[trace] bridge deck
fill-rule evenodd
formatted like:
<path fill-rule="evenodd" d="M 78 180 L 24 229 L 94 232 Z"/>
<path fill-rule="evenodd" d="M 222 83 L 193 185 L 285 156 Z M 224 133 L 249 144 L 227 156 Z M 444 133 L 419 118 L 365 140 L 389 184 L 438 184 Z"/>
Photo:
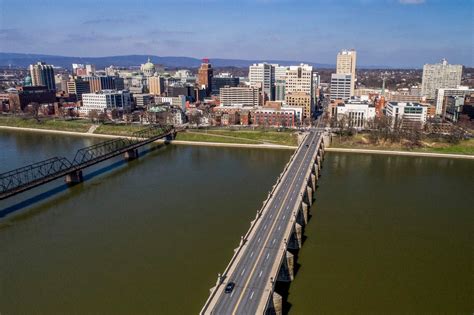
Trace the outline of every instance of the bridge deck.
<path fill-rule="evenodd" d="M 308 179 L 308 170 L 310 173 L 321 140 L 319 132 L 312 130 L 306 137 L 293 156 L 289 166 L 278 184 L 275 188 L 271 197 L 264 208 L 262 214 L 249 234 L 245 243 L 240 249 L 234 260 L 229 266 L 222 284 L 217 287 L 202 311 L 203 314 L 256 314 L 257 310 L 262 311 L 262 305 L 265 305 L 274 288 L 270 277 L 276 277 L 275 268 L 286 254 L 286 248 L 285 239 L 288 235 L 289 229 L 293 223 L 292 218 L 302 199 L 301 193 L 306 187 Z M 230 282 L 235 282 L 235 288 L 229 295 L 224 292 L 225 285 Z"/>
<path fill-rule="evenodd" d="M 57 157 L 23 167 L 1 174 L 0 175 L 0 200 L 4 199 L 44 184 L 62 177 L 73 172 L 78 171 L 124 153 L 128 151 L 133 150 L 176 132 L 176 130 L 168 126 L 152 126 L 148 128 L 135 133 L 133 137 L 115 139 L 102 142 L 95 145 L 78 150 L 72 162 L 63 157 Z"/>

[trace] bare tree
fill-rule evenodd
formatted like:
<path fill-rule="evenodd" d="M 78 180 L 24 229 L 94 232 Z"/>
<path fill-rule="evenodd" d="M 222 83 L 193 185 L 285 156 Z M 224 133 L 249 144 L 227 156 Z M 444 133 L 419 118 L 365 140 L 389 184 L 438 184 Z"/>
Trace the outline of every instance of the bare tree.
<path fill-rule="evenodd" d="M 96 110 L 90 110 L 88 113 L 88 118 L 94 123 L 98 120 L 99 116 L 99 112 Z"/>

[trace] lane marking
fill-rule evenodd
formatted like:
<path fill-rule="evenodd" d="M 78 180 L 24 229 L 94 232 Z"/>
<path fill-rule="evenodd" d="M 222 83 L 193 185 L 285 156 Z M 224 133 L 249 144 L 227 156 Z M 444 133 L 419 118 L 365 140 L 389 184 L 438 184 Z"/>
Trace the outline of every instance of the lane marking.
<path fill-rule="evenodd" d="M 244 268 L 241 273 L 241 277 L 242 276 L 246 269 L 247 268 Z"/>
<path fill-rule="evenodd" d="M 260 278 L 262 276 L 263 270 L 261 270 L 258 277 Z"/>
<path fill-rule="evenodd" d="M 258 264 L 259 259 L 253 263 L 252 269 L 250 272 L 246 282 L 243 286 L 243 291 L 247 287 Z M 239 297 L 232 311 L 232 314 L 236 314 L 239 306 L 244 296 L 244 291 L 239 296 Z M 306 157 L 308 154 L 309 150 L 305 150 L 302 160 L 299 165 L 295 174 L 299 173 L 303 165 L 303 161 L 306 161 Z M 275 226 L 277 221 L 275 220 L 270 229 L 270 231 L 267 236 L 264 243 L 266 243 L 270 237 Z M 278 216 L 281 212 L 284 206 L 285 202 L 283 202 L 279 208 L 276 215 Z M 290 193 L 291 189 L 287 191 L 285 196 L 284 201 L 287 199 Z M 257 257 L 261 257 L 261 253 L 263 252 L 264 248 L 263 246 L 258 253 Z M 292 187 L 297 179 L 296 175 L 291 182 Z M 266 259 L 267 260 L 269 256 L 268 252 Z M 315 136 L 313 134 L 313 139 Z M 274 240 L 273 242 L 275 242 L 275 238 Z"/>
<path fill-rule="evenodd" d="M 252 257 L 254 253 L 254 251 L 252 251 L 250 255 L 250 257 Z"/>
<path fill-rule="evenodd" d="M 250 300 L 253 298 L 254 292 L 253 290 L 250 297 Z"/>

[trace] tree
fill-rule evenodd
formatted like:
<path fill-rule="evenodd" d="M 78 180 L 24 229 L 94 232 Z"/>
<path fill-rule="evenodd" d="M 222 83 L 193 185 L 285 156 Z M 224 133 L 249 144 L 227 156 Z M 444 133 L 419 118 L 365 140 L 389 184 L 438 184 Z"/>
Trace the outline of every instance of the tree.
<path fill-rule="evenodd" d="M 40 104 L 36 102 L 33 102 L 28 105 L 28 111 L 33 118 L 39 122 L 39 114 Z"/>
<path fill-rule="evenodd" d="M 99 112 L 96 110 L 90 110 L 88 113 L 88 118 L 94 123 L 98 120 L 99 116 Z"/>

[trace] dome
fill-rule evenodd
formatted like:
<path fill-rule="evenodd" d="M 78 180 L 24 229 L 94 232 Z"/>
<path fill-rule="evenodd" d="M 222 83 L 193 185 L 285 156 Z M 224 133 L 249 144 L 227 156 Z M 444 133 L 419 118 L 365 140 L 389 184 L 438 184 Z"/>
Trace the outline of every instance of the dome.
<path fill-rule="evenodd" d="M 155 66 L 151 61 L 149 57 L 147 63 L 143 64 L 142 69 L 144 71 L 153 71 L 155 70 Z"/>

